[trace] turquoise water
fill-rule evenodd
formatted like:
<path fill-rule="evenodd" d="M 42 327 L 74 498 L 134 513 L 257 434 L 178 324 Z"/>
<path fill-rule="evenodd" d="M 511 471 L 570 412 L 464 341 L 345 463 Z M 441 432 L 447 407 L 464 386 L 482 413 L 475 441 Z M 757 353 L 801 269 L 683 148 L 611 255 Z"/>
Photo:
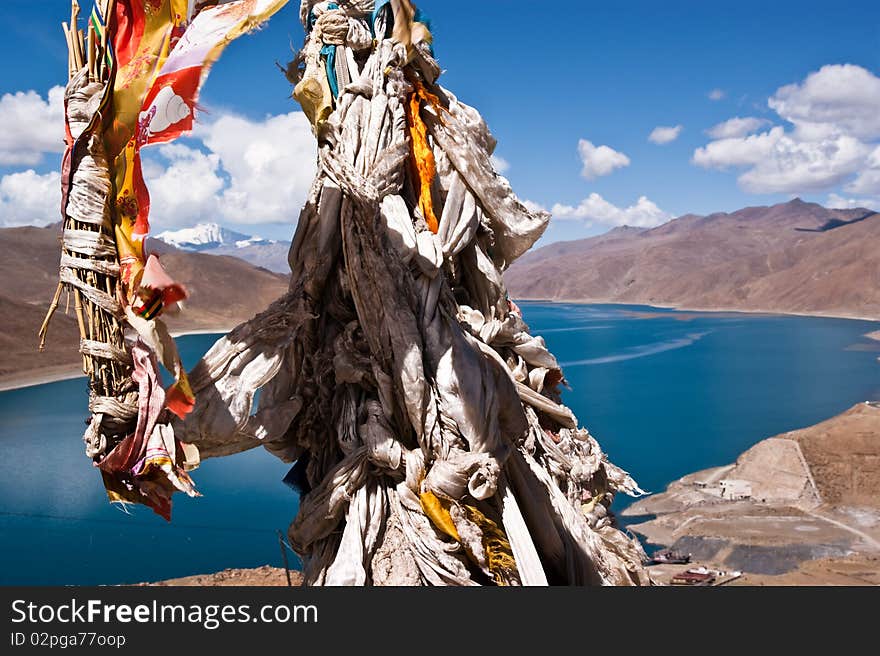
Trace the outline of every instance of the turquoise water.
<path fill-rule="evenodd" d="M 192 499 L 178 493 L 174 495 L 173 520 L 170 525 L 147 508 L 135 506 L 126 511 L 107 502 L 100 476 L 85 456 L 81 440 L 87 403 L 86 379 L 81 378 L 0 393 L 0 580 L 0 584 L 103 584 L 139 582 L 222 570 L 228 567 L 254 567 L 266 564 L 281 566 L 281 554 L 276 529 L 285 532 L 298 507 L 298 496 L 280 481 L 290 467 L 260 448 L 227 458 L 207 460 L 192 474 L 203 497 Z M 183 360 L 190 368 L 212 344 L 218 336 L 194 335 L 178 339 Z"/>
<path fill-rule="evenodd" d="M 862 401 L 880 399 L 880 343 L 863 337 L 880 326 L 877 322 L 824 318 L 716 313 L 692 313 L 633 306 L 521 303 L 521 308 L 534 333 L 541 334 L 558 358 L 571 389 L 562 397 L 596 438 L 614 463 L 633 473 L 644 490 L 658 492 L 684 474 L 733 462 L 740 453 L 765 437 L 818 423 Z M 618 510 L 629 501 L 620 497 L 615 506 Z"/>
<path fill-rule="evenodd" d="M 658 491 L 683 474 L 732 461 L 740 452 L 767 436 L 815 423 L 864 400 L 880 398 L 880 343 L 864 339 L 863 334 L 880 329 L 879 323 L 817 318 L 681 313 L 642 307 L 522 303 L 524 315 L 535 333 L 542 334 L 562 364 L 571 388 L 563 397 L 600 442 L 614 462 L 634 473 L 643 488 Z M 99 477 L 84 455 L 81 440 L 87 397 L 83 378 L 0 393 L 0 584 L 104 584 L 143 581 L 241 567 L 282 563 L 275 530 L 284 530 L 297 511 L 297 496 L 280 482 L 289 467 L 261 450 L 203 463 L 194 475 L 203 497 L 195 500 L 175 494 L 174 521 L 168 525 L 146 508 L 132 508 L 129 514 L 108 504 Z M 216 337 L 200 335 L 178 340 L 188 367 L 206 351 Z"/>

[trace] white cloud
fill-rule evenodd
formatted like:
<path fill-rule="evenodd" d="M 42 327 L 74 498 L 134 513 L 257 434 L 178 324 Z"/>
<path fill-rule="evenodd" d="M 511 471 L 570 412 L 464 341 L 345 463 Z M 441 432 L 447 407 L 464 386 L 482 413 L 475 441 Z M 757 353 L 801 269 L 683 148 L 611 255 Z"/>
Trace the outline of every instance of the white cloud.
<path fill-rule="evenodd" d="M 8 174 L 0 178 L 0 225 L 7 227 L 25 225 L 45 225 L 61 220 L 60 209 L 60 173 L 54 171 L 42 175 L 29 168 L 29 170 Z"/>
<path fill-rule="evenodd" d="M 168 163 L 164 166 L 154 159 L 149 160 L 151 165 L 145 167 L 145 178 L 151 199 L 150 221 L 153 228 L 182 225 L 187 226 L 199 221 L 213 221 L 219 219 L 222 212 L 220 193 L 226 183 L 219 172 L 220 158 L 215 153 L 208 154 L 181 144 L 169 144 L 159 147 L 158 152 Z"/>
<path fill-rule="evenodd" d="M 501 157 L 493 154 L 490 158 L 492 165 L 497 173 L 503 174 L 509 170 L 510 166 L 509 162 L 505 159 Z"/>
<path fill-rule="evenodd" d="M 34 166 L 40 163 L 44 153 L 62 153 L 64 149 L 64 132 L 63 87 L 57 86 L 49 90 L 45 100 L 35 91 L 31 91 L 3 94 L 0 99 L 0 165 L 5 166 L 13 165 Z"/>
<path fill-rule="evenodd" d="M 707 95 L 708 98 L 713 101 L 720 101 L 726 97 L 726 92 L 719 88 L 715 88 L 710 91 Z"/>
<path fill-rule="evenodd" d="M 850 64 L 840 65 L 827 65 L 807 77 L 802 84 L 792 84 L 781 87 L 767 104 L 783 118 L 795 125 L 797 130 L 818 131 L 823 132 L 829 129 L 851 135 L 864 140 L 872 140 L 880 137 L 880 79 L 864 68 Z"/>
<path fill-rule="evenodd" d="M 861 172 L 855 180 L 846 186 L 846 191 L 853 193 L 868 194 L 875 194 L 880 195 L 880 169 L 875 168 Z"/>
<path fill-rule="evenodd" d="M 659 126 L 654 128 L 648 137 L 649 141 L 655 144 L 661 145 L 669 143 L 676 140 L 683 130 L 682 124 L 670 127 L 664 126 Z"/>
<path fill-rule="evenodd" d="M 673 217 L 644 196 L 640 197 L 635 205 L 624 208 L 617 207 L 596 193 L 592 193 L 576 207 L 556 203 L 550 211 L 555 218 L 566 220 L 582 220 L 592 224 L 607 226 L 613 226 L 653 227 L 664 223 Z"/>
<path fill-rule="evenodd" d="M 215 120 L 197 126 L 187 145 L 176 143 L 143 149 L 143 169 L 151 199 L 151 222 L 154 227 L 190 226 L 200 221 L 232 222 L 237 224 L 296 223 L 316 172 L 316 143 L 304 113 L 294 112 L 253 120 L 217 111 Z M 0 98 L 0 165 L 38 163 L 44 152 L 63 151 L 63 143 L 50 135 L 60 133 L 63 123 L 61 86 L 50 90 L 47 101 L 34 92 L 7 94 Z M 5 175 L 0 182 L 0 225 L 46 224 L 59 219 L 60 175 L 56 172 L 39 176 L 33 169 Z"/>
<path fill-rule="evenodd" d="M 155 228 L 187 226 L 206 221 L 245 224 L 276 223 L 295 223 L 316 173 L 316 144 L 307 120 L 301 112 L 292 112 L 256 121 L 229 114 L 222 114 L 213 122 L 197 126 L 193 135 L 204 147 L 196 148 L 178 143 L 161 146 L 155 152 L 150 148 L 144 150 L 144 173 L 151 196 L 151 223 Z"/>
<path fill-rule="evenodd" d="M 316 144 L 308 121 L 302 112 L 292 112 L 287 114 L 271 116 L 262 121 L 255 121 L 232 115 L 222 116 L 215 121 L 196 130 L 195 136 L 201 138 L 207 148 L 219 157 L 219 163 L 229 177 L 229 184 L 221 193 L 223 215 L 227 220 L 239 223 L 295 222 L 304 203 L 316 172 Z"/>
<path fill-rule="evenodd" d="M 757 164 L 770 156 L 775 145 L 785 135 L 782 127 L 776 127 L 767 132 L 742 138 L 730 138 L 717 140 L 695 150 L 692 162 L 705 168 L 714 168 L 723 169 L 729 167 L 737 167 Z"/>
<path fill-rule="evenodd" d="M 707 134 L 714 139 L 723 139 L 744 137 L 770 124 L 769 120 L 753 117 L 735 117 L 718 124 L 706 131 Z"/>
<path fill-rule="evenodd" d="M 876 211 L 880 211 L 880 198 L 846 198 L 832 192 L 828 197 L 825 204 L 828 207 L 834 209 L 845 209 L 864 208 Z"/>
<path fill-rule="evenodd" d="M 810 191 L 819 191 L 837 186 L 859 170 L 867 153 L 867 147 L 851 136 L 843 136 L 817 141 L 802 142 L 787 135 L 777 141 L 772 150 L 770 157 L 757 163 L 754 167 L 742 174 L 738 180 L 745 191 L 753 193 L 800 193 Z"/>
<path fill-rule="evenodd" d="M 627 167 L 630 163 L 630 159 L 624 154 L 604 145 L 598 147 L 588 140 L 580 139 L 578 146 L 578 151 L 583 164 L 581 176 L 591 180 L 597 177 L 608 175 L 618 168 Z"/>
<path fill-rule="evenodd" d="M 880 196 L 880 146 L 879 144 L 867 158 L 866 167 L 846 188 L 848 192 L 860 194 L 868 194 Z"/>
<path fill-rule="evenodd" d="M 830 190 L 843 184 L 850 193 L 874 195 L 880 192 L 880 126 L 880 79 L 864 68 L 848 64 L 826 66 L 810 75 L 801 83 L 781 87 L 768 101 L 768 106 L 793 127 L 789 130 L 778 126 L 757 134 L 749 134 L 758 119 L 732 119 L 713 128 L 709 134 L 717 139 L 696 150 L 692 162 L 700 166 L 721 169 L 740 167 L 747 169 L 737 178 L 744 191 L 755 193 L 800 193 Z"/>

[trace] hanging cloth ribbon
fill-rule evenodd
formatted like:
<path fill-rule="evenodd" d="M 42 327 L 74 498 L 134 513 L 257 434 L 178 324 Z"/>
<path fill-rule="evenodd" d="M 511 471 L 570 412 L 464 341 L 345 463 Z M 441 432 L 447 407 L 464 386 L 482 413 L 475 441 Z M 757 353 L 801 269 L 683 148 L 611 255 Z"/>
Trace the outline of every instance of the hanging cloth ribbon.
<path fill-rule="evenodd" d="M 337 45 L 331 44 L 326 44 L 320 49 L 320 54 L 324 57 L 326 70 L 327 80 L 334 98 L 338 98 L 339 94 L 339 88 L 335 66 L 337 51 Z M 309 30 L 313 29 L 317 19 L 312 9 L 308 17 Z M 330 2 L 327 6 L 327 10 L 339 10 L 339 4 Z"/>
<path fill-rule="evenodd" d="M 391 0 L 376 0 L 375 7 L 370 20 L 370 27 L 373 34 L 374 38 L 381 39 L 387 38 L 387 34 L 377 35 L 375 27 L 376 27 L 376 22 L 383 10 L 390 4 Z M 393 21 L 386 21 L 386 31 Z"/>
<path fill-rule="evenodd" d="M 327 80 L 334 98 L 338 98 L 339 94 L 339 88 L 335 65 L 336 63 L 337 45 L 324 45 L 321 50 L 321 54 L 325 59 Z"/>
<path fill-rule="evenodd" d="M 169 142 L 192 129 L 200 89 L 212 65 L 232 40 L 258 27 L 285 4 L 288 0 L 238 0 L 202 9 L 187 25 L 188 0 L 156 0 L 157 7 L 147 10 L 141 1 L 119 0 L 116 5 L 116 27 L 114 44 L 119 57 L 119 67 L 114 88 L 114 120 L 105 137 L 116 157 L 116 238 L 121 270 L 120 277 L 126 302 L 137 317 L 157 322 L 156 328 L 163 336 L 168 331 L 158 318 L 163 310 L 186 297 L 185 289 L 166 275 L 156 256 L 145 253 L 144 240 L 149 231 L 150 198 L 141 167 L 140 148 L 153 144 Z M 194 398 L 176 350 L 168 346 L 163 363 L 174 375 L 175 382 L 166 395 L 168 408 L 181 417 L 193 408 Z"/>
<path fill-rule="evenodd" d="M 439 227 L 439 222 L 434 209 L 433 186 L 436 175 L 436 163 L 433 150 L 428 142 L 427 129 L 421 115 L 421 110 L 424 105 L 430 105 L 438 112 L 444 109 L 439 98 L 427 90 L 419 80 L 412 79 L 414 90 L 406 106 L 406 114 L 411 140 L 411 168 L 414 182 L 419 199 L 419 208 L 431 232 L 437 234 Z"/>

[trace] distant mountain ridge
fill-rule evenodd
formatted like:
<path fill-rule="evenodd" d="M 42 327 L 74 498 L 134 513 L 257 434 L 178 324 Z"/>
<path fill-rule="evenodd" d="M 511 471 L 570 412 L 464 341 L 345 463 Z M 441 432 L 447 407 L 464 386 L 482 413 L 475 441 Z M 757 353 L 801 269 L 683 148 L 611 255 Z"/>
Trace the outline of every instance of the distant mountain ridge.
<path fill-rule="evenodd" d="M 231 246 L 241 248 L 256 244 L 266 244 L 277 243 L 271 240 L 265 240 L 258 236 L 249 236 L 223 227 L 216 223 L 200 223 L 193 227 L 174 230 L 167 230 L 157 234 L 155 238 L 182 250 L 199 252 L 225 246 Z"/>
<path fill-rule="evenodd" d="M 880 214 L 866 208 L 832 209 L 795 199 L 787 203 L 766 207 L 751 207 L 730 213 L 717 213 L 706 216 L 685 215 L 653 229 L 623 227 L 589 239 L 550 244 L 527 254 L 507 270 L 505 278 L 512 297 L 522 299 L 643 304 L 694 309 L 718 309 L 880 318 Z"/>
<path fill-rule="evenodd" d="M 152 237 L 179 250 L 216 255 L 230 255 L 277 273 L 289 273 L 290 269 L 287 260 L 290 242 L 265 239 L 261 237 L 248 235 L 225 228 L 216 223 L 200 223 L 193 227 L 174 230 L 166 230 Z"/>
<path fill-rule="evenodd" d="M 79 361 L 78 347 L 79 337 L 71 303 L 68 315 L 64 311 L 68 301 L 64 295 L 50 327 L 46 350 L 42 353 L 37 352 L 37 333 L 57 285 L 60 254 L 60 223 L 44 228 L 30 227 L 0 228 L 0 274 L 5 284 L 0 291 L 0 311 L 6 319 L 0 342 L 4 357 L 0 364 L 0 385 L 29 371 L 37 372 L 58 367 L 70 368 Z M 166 317 L 172 330 L 225 330 L 261 312 L 288 289 L 289 277 L 268 271 L 237 258 L 184 251 L 168 246 L 161 258 L 164 267 L 174 279 L 184 284 L 190 295 L 180 315 Z"/>

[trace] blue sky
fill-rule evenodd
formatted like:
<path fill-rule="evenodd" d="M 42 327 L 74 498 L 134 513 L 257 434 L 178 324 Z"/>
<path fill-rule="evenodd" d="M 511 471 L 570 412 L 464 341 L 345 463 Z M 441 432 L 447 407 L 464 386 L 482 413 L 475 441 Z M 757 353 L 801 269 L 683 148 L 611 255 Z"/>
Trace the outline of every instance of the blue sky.
<path fill-rule="evenodd" d="M 559 4 L 512 1 L 424 0 L 418 5 L 431 17 L 437 55 L 446 72 L 440 82 L 484 115 L 498 140 L 497 154 L 508 165 L 504 172 L 521 198 L 555 211 L 546 241 L 586 237 L 625 222 L 651 225 L 685 213 L 709 213 L 783 201 L 796 195 L 825 204 L 880 206 L 880 118 L 880 96 L 880 3 L 875 2 L 584 2 Z M 274 61 L 285 62 L 302 40 L 298 2 L 292 1 L 263 30 L 232 43 L 213 70 L 202 93 L 201 127 L 192 137 L 149 154 L 146 168 L 156 203 L 154 230 L 214 220 L 247 232 L 286 239 L 290 234 L 311 175 L 310 134 Z M 59 25 L 70 13 L 66 0 L 2 0 L 0 13 L 7 37 L 0 42 L 0 56 L 5 63 L 0 88 L 0 114 L 7 136 L 0 136 L 0 225 L 53 222 L 57 212 L 47 216 L 59 157 L 49 126 L 22 145 L 40 119 L 54 119 L 48 90 L 66 81 L 66 53 Z M 678 128 L 665 134 L 678 137 L 661 145 L 647 139 L 656 127 Z M 718 129 L 714 138 L 706 130 L 736 117 L 749 120 Z M 262 167 L 274 180 L 255 180 L 248 166 Z M 191 198 L 181 198 L 180 176 L 187 176 Z M 255 156 L 252 143 L 261 134 L 266 144 Z M 18 129 L 14 121 L 31 116 L 33 125 Z M 284 156 L 271 150 L 289 137 Z"/>

